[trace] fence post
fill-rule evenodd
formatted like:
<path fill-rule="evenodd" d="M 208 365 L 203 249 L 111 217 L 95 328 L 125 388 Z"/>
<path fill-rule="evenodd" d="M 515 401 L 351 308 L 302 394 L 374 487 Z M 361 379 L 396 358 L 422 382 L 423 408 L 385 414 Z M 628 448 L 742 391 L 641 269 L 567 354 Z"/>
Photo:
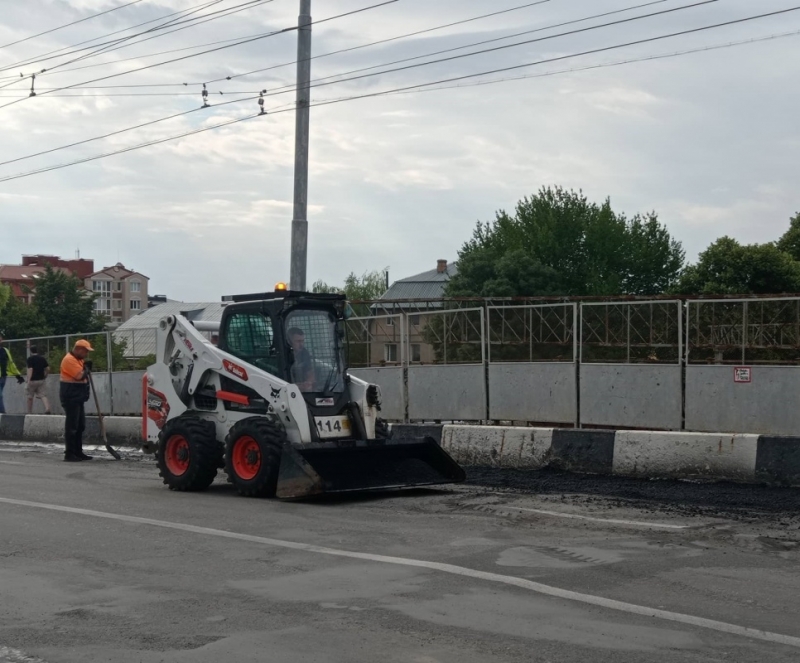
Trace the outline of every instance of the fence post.
<path fill-rule="evenodd" d="M 106 343 L 107 365 L 108 378 L 109 398 L 110 407 L 109 410 L 109 414 L 114 415 L 114 402 L 113 379 L 113 363 L 112 340 L 111 331 L 106 332 Z M 100 414 L 98 411 L 98 417 Z"/>
<path fill-rule="evenodd" d="M 402 391 L 403 405 L 404 411 L 403 416 L 403 420 L 406 424 L 410 423 L 409 412 L 409 400 L 410 396 L 408 383 L 409 377 L 410 353 L 410 319 L 407 312 L 401 310 L 400 314 L 401 334 L 401 366 L 403 387 Z M 403 342 L 408 350 L 405 354 L 405 361 L 403 361 Z"/>
<path fill-rule="evenodd" d="M 574 336 L 577 340 L 575 363 L 576 381 L 576 418 L 575 427 L 578 429 L 582 428 L 581 417 L 581 400 L 580 396 L 581 378 L 581 369 L 583 361 L 583 313 L 584 303 L 574 304 L 575 310 L 573 323 L 577 329 L 573 329 Z"/>

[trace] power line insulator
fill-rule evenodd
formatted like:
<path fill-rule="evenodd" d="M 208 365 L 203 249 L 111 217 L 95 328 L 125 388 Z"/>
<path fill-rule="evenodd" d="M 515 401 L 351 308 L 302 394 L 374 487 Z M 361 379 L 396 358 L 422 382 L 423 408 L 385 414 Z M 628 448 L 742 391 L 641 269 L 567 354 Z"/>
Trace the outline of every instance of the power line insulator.
<path fill-rule="evenodd" d="M 262 92 L 259 97 L 258 102 L 259 108 L 260 110 L 259 115 L 265 115 L 267 114 L 264 108 L 265 100 L 264 102 L 263 92 Z"/>
<path fill-rule="evenodd" d="M 36 93 L 34 88 L 36 76 L 37 75 L 33 74 L 31 76 L 31 88 L 30 92 L 29 97 L 35 97 Z"/>
<path fill-rule="evenodd" d="M 211 106 L 208 103 L 208 91 L 206 87 L 206 84 L 203 84 L 203 89 L 201 95 L 202 93 L 203 104 L 202 108 L 207 108 Z"/>

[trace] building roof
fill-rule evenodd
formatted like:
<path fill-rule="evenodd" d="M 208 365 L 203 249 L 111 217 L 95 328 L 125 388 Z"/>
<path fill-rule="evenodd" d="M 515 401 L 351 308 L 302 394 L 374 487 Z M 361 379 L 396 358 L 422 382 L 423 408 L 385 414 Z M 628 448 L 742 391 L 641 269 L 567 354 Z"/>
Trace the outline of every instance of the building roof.
<path fill-rule="evenodd" d="M 444 298 L 445 288 L 450 279 L 458 273 L 458 263 L 450 263 L 442 273 L 436 268 L 394 282 L 389 289 L 380 299 L 385 300 L 438 300 Z M 401 308 L 405 305 L 393 305 L 393 307 Z M 374 304 L 372 308 L 378 308 L 378 304 Z"/>
<path fill-rule="evenodd" d="M 11 280 L 16 281 L 27 280 L 31 280 L 39 277 L 46 272 L 46 267 L 42 266 L 38 266 L 0 265 L 0 280 Z M 56 267 L 55 271 L 67 271 L 61 268 Z"/>
<path fill-rule="evenodd" d="M 107 267 L 86 276 L 87 279 L 102 275 L 107 275 L 115 278 L 119 277 L 123 280 L 135 276 L 139 276 L 145 279 L 149 280 L 149 277 L 135 271 L 127 268 L 119 262 L 116 265 Z"/>
<path fill-rule="evenodd" d="M 144 310 L 119 326 L 113 333 L 116 342 L 125 341 L 126 345 L 124 353 L 127 358 L 137 358 L 156 353 L 156 330 L 161 319 L 167 316 L 186 312 L 191 320 L 204 321 L 220 321 L 225 305 L 220 302 L 202 302 L 198 303 L 168 302 Z"/>

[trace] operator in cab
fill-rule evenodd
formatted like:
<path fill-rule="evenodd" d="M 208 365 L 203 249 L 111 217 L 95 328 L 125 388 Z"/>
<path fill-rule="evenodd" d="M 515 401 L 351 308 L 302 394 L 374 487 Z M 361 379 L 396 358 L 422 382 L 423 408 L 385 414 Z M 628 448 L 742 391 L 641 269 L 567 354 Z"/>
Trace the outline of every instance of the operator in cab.
<path fill-rule="evenodd" d="M 313 362 L 311 355 L 305 345 L 305 334 L 303 330 L 297 327 L 293 327 L 288 330 L 289 339 L 293 352 L 293 363 L 291 369 L 291 378 L 294 384 L 304 393 L 313 391 L 315 383 L 315 374 Z"/>
<path fill-rule="evenodd" d="M 76 342 L 71 352 L 66 355 L 62 361 L 60 371 L 60 401 L 66 415 L 65 424 L 65 462 L 77 462 L 91 460 L 92 456 L 85 454 L 82 448 L 82 436 L 85 429 L 85 416 L 84 403 L 90 399 L 89 375 L 92 369 L 92 362 L 87 359 L 89 353 L 93 351 L 91 344 L 83 339 Z"/>

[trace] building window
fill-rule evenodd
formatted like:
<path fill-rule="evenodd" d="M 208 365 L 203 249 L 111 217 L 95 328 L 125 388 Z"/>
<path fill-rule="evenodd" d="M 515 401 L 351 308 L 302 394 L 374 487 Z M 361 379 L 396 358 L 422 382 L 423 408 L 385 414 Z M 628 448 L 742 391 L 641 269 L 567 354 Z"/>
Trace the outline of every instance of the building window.
<path fill-rule="evenodd" d="M 395 326 L 395 322 L 394 318 L 390 317 L 388 318 L 386 318 L 386 326 L 391 327 Z"/>
<path fill-rule="evenodd" d="M 95 310 L 99 313 L 107 315 L 110 315 L 111 309 L 111 301 L 108 299 L 100 298 L 95 300 Z"/>
<path fill-rule="evenodd" d="M 398 344 L 385 344 L 384 349 L 384 358 L 387 363 L 398 363 Z"/>
<path fill-rule="evenodd" d="M 112 285 L 110 281 L 101 281 L 94 280 L 92 283 L 92 290 L 97 293 L 104 294 L 111 294 L 111 285 Z"/>
<path fill-rule="evenodd" d="M 131 281 L 130 284 L 130 292 L 133 293 L 140 293 L 141 291 L 141 282 L 137 281 Z"/>
<path fill-rule="evenodd" d="M 122 308 L 122 302 L 120 299 L 117 299 L 113 300 L 113 308 L 116 310 L 121 310 Z"/>
<path fill-rule="evenodd" d="M 417 363 L 421 362 L 421 345 L 417 344 L 411 344 L 411 361 Z"/>
<path fill-rule="evenodd" d="M 411 315 L 409 318 L 410 325 L 419 326 L 420 322 L 420 316 L 418 315 Z"/>
<path fill-rule="evenodd" d="M 141 310 L 141 301 L 137 299 L 132 299 L 130 302 L 130 309 L 133 310 Z"/>

